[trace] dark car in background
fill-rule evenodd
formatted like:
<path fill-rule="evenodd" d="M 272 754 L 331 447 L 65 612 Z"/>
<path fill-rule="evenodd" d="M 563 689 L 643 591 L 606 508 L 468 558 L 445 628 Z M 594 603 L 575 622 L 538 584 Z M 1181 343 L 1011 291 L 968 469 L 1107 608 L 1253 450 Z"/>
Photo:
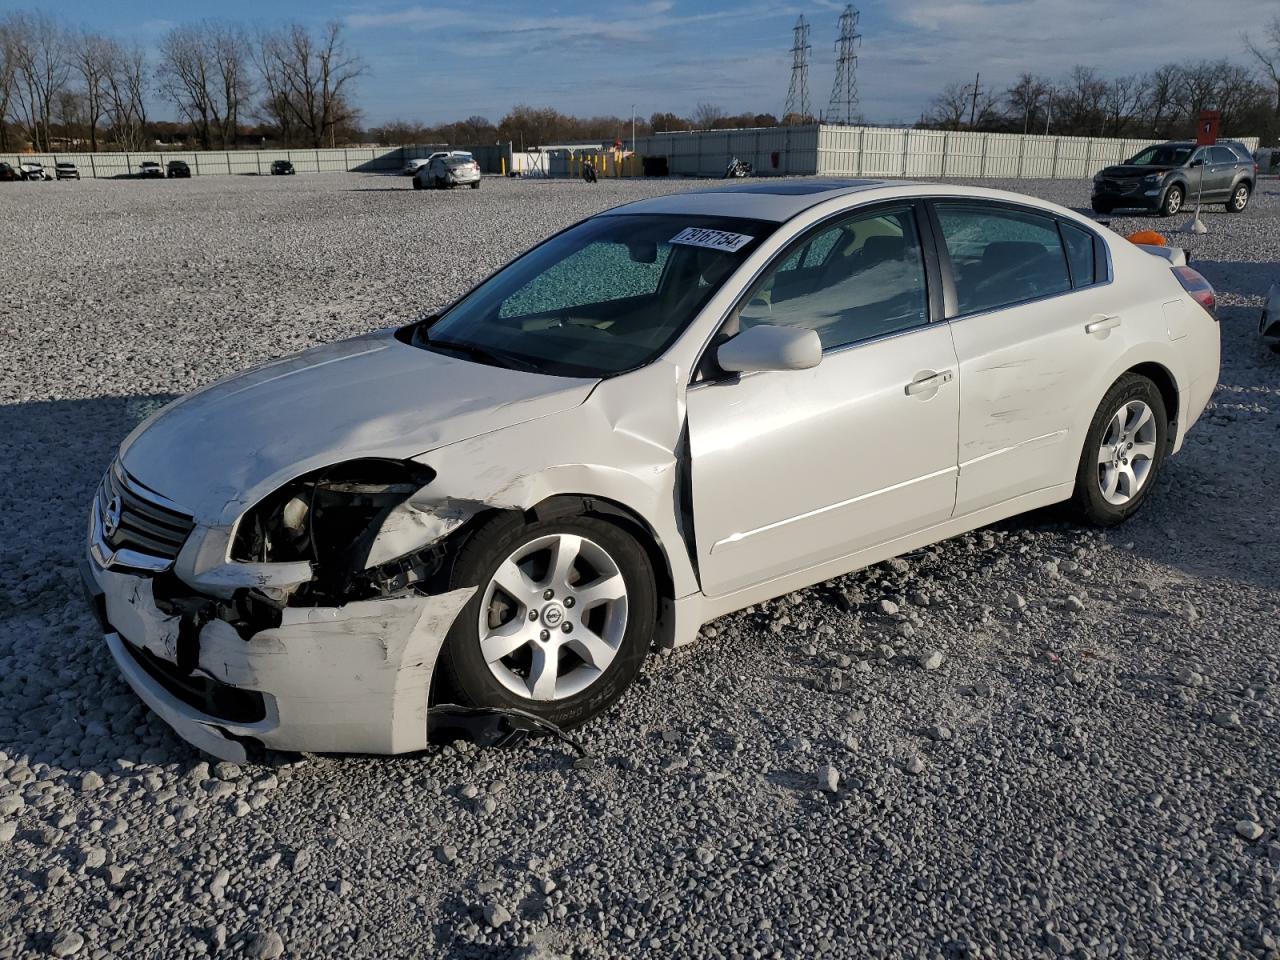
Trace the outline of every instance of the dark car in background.
<path fill-rule="evenodd" d="M 10 164 L 6 162 L 0 162 L 0 182 L 4 182 L 19 181 L 23 179 L 20 173 Z"/>
<path fill-rule="evenodd" d="M 80 180 L 80 174 L 75 164 L 71 162 L 63 161 L 55 163 L 55 174 L 56 180 L 72 179 L 76 180 Z"/>
<path fill-rule="evenodd" d="M 272 162 L 270 171 L 271 175 L 294 175 L 296 172 L 292 163 L 287 160 L 277 160 Z"/>
<path fill-rule="evenodd" d="M 192 175 L 189 165 L 184 161 L 180 160 L 172 160 L 168 162 L 166 170 L 166 177 L 171 178 L 190 178 Z"/>
<path fill-rule="evenodd" d="M 1219 141 L 1211 146 L 1199 146 L 1191 141 L 1173 141 L 1148 147 L 1122 164 L 1103 169 L 1093 179 L 1092 210 L 1106 215 L 1118 208 L 1141 208 L 1158 212 L 1162 216 L 1173 216 L 1199 194 L 1206 202 L 1223 202 L 1228 212 L 1241 212 L 1248 204 L 1257 177 L 1257 165 L 1247 149 L 1236 141 Z"/>

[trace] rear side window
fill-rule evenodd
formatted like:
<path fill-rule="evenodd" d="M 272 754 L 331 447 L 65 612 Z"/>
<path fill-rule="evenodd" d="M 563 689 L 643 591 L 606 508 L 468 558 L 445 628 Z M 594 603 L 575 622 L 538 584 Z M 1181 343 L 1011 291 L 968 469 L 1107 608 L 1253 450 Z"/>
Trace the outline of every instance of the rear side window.
<path fill-rule="evenodd" d="M 1232 164 L 1240 162 L 1234 152 L 1226 147 L 1222 146 L 1216 146 L 1211 149 L 1210 162 L 1214 164 Z"/>
<path fill-rule="evenodd" d="M 1071 287 L 1066 255 L 1056 222 L 1053 218 L 1012 209 L 971 205 L 939 203 L 936 210 L 952 267 L 960 314 L 979 312 L 1068 291 Z"/>
<path fill-rule="evenodd" d="M 1088 231 L 1060 220 L 1059 224 L 1069 263 L 1072 283 L 1073 287 L 1078 288 L 1091 285 L 1097 282 L 1093 235 Z"/>

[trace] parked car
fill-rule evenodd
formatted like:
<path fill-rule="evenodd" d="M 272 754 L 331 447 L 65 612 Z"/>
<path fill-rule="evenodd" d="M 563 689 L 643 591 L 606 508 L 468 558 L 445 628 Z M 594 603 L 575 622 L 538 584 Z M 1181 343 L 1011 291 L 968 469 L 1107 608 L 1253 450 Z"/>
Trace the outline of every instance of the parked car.
<path fill-rule="evenodd" d="M 392 753 L 419 750 L 457 708 L 572 727 L 602 712 L 630 685 L 650 647 L 686 644 L 713 618 L 1031 509 L 1065 501 L 1082 521 L 1107 527 L 1126 520 L 1152 496 L 1165 458 L 1179 451 L 1218 383 L 1219 337 L 1211 288 L 1193 269 L 1158 258 L 1064 207 L 1012 193 L 955 185 L 813 180 L 802 184 L 758 182 L 647 199 L 598 214 L 538 244 L 437 315 L 274 362 L 211 384 L 159 411 L 124 440 L 91 506 L 85 577 L 111 653 L 132 688 L 182 736 L 216 756 L 240 761 L 253 744 L 290 750 Z"/>
<path fill-rule="evenodd" d="M 11 182 L 24 179 L 20 172 L 7 162 L 0 162 L 0 182 Z"/>
<path fill-rule="evenodd" d="M 1261 314 L 1259 324 L 1259 333 L 1264 343 L 1268 345 L 1272 351 L 1280 353 L 1280 283 L 1274 283 L 1269 289 Z"/>
<path fill-rule="evenodd" d="M 44 169 L 42 163 L 35 161 L 21 161 L 19 167 L 19 171 L 23 179 L 29 181 L 46 181 L 54 179 Z"/>
<path fill-rule="evenodd" d="M 160 164 L 155 161 L 144 161 L 139 164 L 137 176 L 141 178 L 164 178 L 165 174 Z"/>
<path fill-rule="evenodd" d="M 190 178 L 192 175 L 189 165 L 183 160 L 175 159 L 168 162 L 166 168 L 166 177 L 171 178 Z"/>
<path fill-rule="evenodd" d="M 415 175 L 420 169 L 428 164 L 430 160 L 437 156 L 444 155 L 444 153 L 436 153 L 424 158 L 414 158 L 407 161 L 401 172 L 402 175 L 411 176 Z"/>
<path fill-rule="evenodd" d="M 293 164 L 287 160 L 277 160 L 272 162 L 270 170 L 271 175 L 295 175 L 295 170 Z"/>
<path fill-rule="evenodd" d="M 1241 212 L 1248 204 L 1257 178 L 1257 165 L 1245 146 L 1234 141 L 1220 141 L 1214 146 L 1197 146 L 1193 141 L 1175 141 L 1148 147 L 1120 165 L 1105 168 L 1093 178 L 1092 207 L 1095 212 L 1106 214 L 1118 208 L 1139 208 L 1153 210 L 1164 216 L 1172 216 L 1200 195 L 1205 202 L 1224 202 L 1228 212 Z"/>
<path fill-rule="evenodd" d="M 479 165 L 470 153 L 456 151 L 446 154 L 438 154 L 433 156 L 428 164 L 420 168 L 414 176 L 414 189 L 434 188 L 439 189 L 465 185 L 478 190 L 481 184 L 481 175 Z"/>
<path fill-rule="evenodd" d="M 67 161 L 55 162 L 55 176 L 57 180 L 71 179 L 80 180 L 80 174 L 75 164 Z"/>

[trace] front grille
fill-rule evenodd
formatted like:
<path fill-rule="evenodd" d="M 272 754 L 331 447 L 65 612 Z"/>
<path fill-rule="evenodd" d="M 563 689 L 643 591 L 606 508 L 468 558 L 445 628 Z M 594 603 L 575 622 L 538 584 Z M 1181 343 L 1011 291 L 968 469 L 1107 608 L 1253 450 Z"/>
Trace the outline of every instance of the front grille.
<path fill-rule="evenodd" d="M 129 550 L 170 561 L 176 558 L 194 526 L 192 517 L 130 476 L 117 461 L 107 472 L 98 492 L 98 513 L 102 540 L 112 551 Z"/>

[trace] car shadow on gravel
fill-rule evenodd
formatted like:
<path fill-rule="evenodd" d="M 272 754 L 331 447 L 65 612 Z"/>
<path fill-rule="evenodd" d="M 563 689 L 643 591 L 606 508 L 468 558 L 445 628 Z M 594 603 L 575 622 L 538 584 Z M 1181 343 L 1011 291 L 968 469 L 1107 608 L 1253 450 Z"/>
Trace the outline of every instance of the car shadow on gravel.
<path fill-rule="evenodd" d="M 170 393 L 0 404 L 0 487 L 6 498 L 0 517 L 0 537 L 7 548 L 0 554 L 0 734 L 0 752 L 53 764 L 81 773 L 116 771 L 118 759 L 136 762 L 174 760 L 197 755 L 162 724 L 158 726 L 114 670 L 82 594 L 77 566 L 83 550 L 89 502 L 120 441 L 141 421 L 175 397 Z"/>

